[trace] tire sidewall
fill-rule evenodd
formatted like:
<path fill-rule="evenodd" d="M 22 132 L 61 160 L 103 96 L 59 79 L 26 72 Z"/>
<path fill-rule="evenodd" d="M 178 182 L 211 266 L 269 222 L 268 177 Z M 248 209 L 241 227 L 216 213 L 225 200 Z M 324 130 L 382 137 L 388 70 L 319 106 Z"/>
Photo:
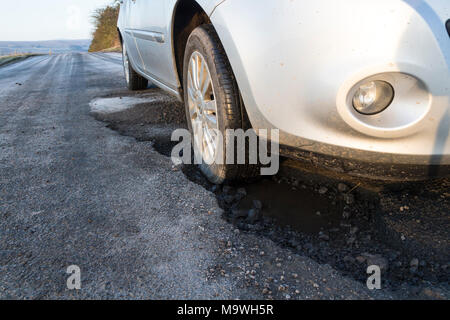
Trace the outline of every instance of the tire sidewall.
<path fill-rule="evenodd" d="M 187 42 L 184 59 L 183 78 L 184 97 L 187 123 L 193 139 L 193 132 L 191 120 L 189 116 L 187 84 L 187 79 L 189 64 L 192 53 L 196 51 L 200 53 L 206 61 L 208 66 L 214 89 L 214 94 L 217 107 L 217 115 L 218 127 L 224 138 L 223 149 L 223 155 L 226 155 L 225 137 L 224 134 L 227 129 L 236 129 L 241 126 L 227 122 L 227 116 L 225 113 L 225 98 L 220 81 L 220 77 L 222 76 L 218 71 L 213 56 L 210 54 L 215 50 L 213 41 L 207 31 L 200 27 L 193 31 Z M 224 182 L 226 178 L 226 164 L 215 164 L 210 165 L 203 163 L 198 166 L 211 182 L 219 184 Z"/>
<path fill-rule="evenodd" d="M 128 89 L 130 89 L 131 85 L 130 86 L 132 72 L 131 69 L 131 63 L 126 49 L 125 42 L 122 46 L 122 62 L 126 84 Z M 128 73 L 129 75 L 127 80 L 126 71 L 125 61 L 126 57 L 128 60 Z"/>
<path fill-rule="evenodd" d="M 126 69 L 125 64 L 125 56 L 128 60 L 128 65 L 129 77 L 128 81 L 126 80 L 127 87 L 130 91 L 134 91 L 145 90 L 148 86 L 148 81 L 149 80 L 137 73 L 133 67 L 131 59 L 126 46 L 127 45 L 123 44 L 122 49 L 122 54 L 124 71 L 124 73 Z"/>

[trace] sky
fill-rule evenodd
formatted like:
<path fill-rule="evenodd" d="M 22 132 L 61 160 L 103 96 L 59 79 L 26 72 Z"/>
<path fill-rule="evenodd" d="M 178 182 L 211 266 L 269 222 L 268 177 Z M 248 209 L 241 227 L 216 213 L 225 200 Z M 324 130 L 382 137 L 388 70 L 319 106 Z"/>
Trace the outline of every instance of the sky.
<path fill-rule="evenodd" d="M 93 11 L 97 8 L 103 7 L 114 2 L 111 0 L 0 0 L 0 41 L 34 41 L 49 40 L 72 39 L 88 39 L 92 38 L 93 26 L 91 16 Z"/>

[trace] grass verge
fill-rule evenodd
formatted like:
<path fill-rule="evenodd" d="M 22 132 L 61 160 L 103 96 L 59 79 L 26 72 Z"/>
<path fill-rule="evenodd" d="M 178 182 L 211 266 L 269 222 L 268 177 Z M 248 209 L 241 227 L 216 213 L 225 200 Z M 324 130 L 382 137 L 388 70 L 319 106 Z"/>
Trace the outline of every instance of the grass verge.
<path fill-rule="evenodd" d="M 106 49 L 99 51 L 100 52 L 106 53 L 113 52 L 121 53 L 122 51 L 122 50 L 121 46 L 117 46 L 115 47 L 114 47 Z"/>
<path fill-rule="evenodd" d="M 14 55 L 4 56 L 0 56 L 0 67 L 4 66 L 8 64 L 15 63 L 26 59 L 33 56 L 37 56 L 41 54 L 21 54 L 19 55 Z"/>

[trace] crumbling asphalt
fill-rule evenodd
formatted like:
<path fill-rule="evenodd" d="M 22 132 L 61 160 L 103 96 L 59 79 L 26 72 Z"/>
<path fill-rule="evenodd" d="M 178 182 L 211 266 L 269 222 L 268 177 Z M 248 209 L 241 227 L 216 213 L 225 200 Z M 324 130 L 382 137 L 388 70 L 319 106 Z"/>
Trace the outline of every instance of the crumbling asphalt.
<path fill-rule="evenodd" d="M 35 57 L 0 69 L 0 298 L 5 299 L 318 299 L 449 299 L 448 179 L 427 182 L 427 187 L 413 184 L 394 186 L 320 174 L 305 170 L 303 165 L 286 159 L 278 176 L 221 187 L 209 184 L 194 166 L 175 166 L 169 157 L 172 146 L 170 135 L 173 130 L 185 126 L 182 105 L 155 87 L 135 94 L 124 89 L 120 54 L 67 54 Z M 369 290 L 366 285 L 367 265 L 378 264 L 382 270 L 382 290 Z M 68 290 L 66 268 L 77 264 L 81 270 L 81 290 Z"/>

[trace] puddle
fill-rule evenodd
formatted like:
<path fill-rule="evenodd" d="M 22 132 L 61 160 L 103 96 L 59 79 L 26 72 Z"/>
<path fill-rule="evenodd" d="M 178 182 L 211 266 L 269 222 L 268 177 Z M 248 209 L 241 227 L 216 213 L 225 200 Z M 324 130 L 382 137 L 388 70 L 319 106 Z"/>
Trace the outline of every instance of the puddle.
<path fill-rule="evenodd" d="M 342 217 L 341 212 L 341 206 L 326 196 L 311 192 L 308 188 L 293 189 L 293 187 L 285 183 L 280 184 L 270 179 L 265 179 L 260 182 L 246 186 L 247 196 L 240 201 L 239 208 L 246 210 L 253 208 L 253 201 L 257 200 L 261 201 L 263 205 L 262 214 L 267 217 L 276 219 L 281 225 L 290 226 L 294 229 L 300 232 L 317 233 L 321 231 L 325 228 L 331 228 L 339 226 L 340 221 Z"/>
<path fill-rule="evenodd" d="M 143 97 L 113 97 L 109 98 L 99 98 L 92 101 L 89 105 L 92 113 L 97 113 L 108 114 L 120 112 L 134 108 L 137 105 L 141 104 L 154 102 L 156 98 L 154 97 L 145 98 Z"/>
<path fill-rule="evenodd" d="M 168 124 L 184 128 L 186 120 L 184 106 L 175 98 L 163 93 L 158 89 L 149 89 L 142 94 L 133 96 L 106 97 L 94 99 L 90 104 L 91 111 L 90 114 L 98 120 L 110 123 L 117 124 L 143 125 L 148 124 Z"/>

